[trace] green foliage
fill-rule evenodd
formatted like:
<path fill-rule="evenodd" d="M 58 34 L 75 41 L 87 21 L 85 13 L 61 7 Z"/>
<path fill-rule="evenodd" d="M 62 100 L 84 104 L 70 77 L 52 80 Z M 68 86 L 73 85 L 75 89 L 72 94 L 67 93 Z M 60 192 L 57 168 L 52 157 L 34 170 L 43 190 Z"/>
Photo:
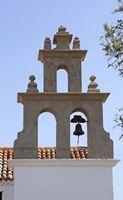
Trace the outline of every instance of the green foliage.
<path fill-rule="evenodd" d="M 118 112 L 115 116 L 115 120 L 114 120 L 116 124 L 115 128 L 117 126 L 122 128 L 123 130 L 123 108 L 119 108 L 121 109 L 118 109 Z M 120 139 L 123 138 L 123 134 L 121 134 Z"/>
<path fill-rule="evenodd" d="M 118 0 L 118 8 L 114 10 L 113 14 L 114 13 L 118 13 L 120 14 L 122 18 L 120 19 L 117 20 L 115 24 L 116 25 L 111 26 L 107 24 L 104 24 L 104 34 L 101 38 L 102 43 L 100 44 L 104 47 L 102 48 L 105 53 L 106 56 L 108 60 L 108 67 L 112 67 L 117 70 L 118 70 L 120 76 L 123 77 L 123 22 L 122 17 L 123 11 L 123 0 Z M 123 131 L 123 108 L 119 108 L 121 109 L 118 109 L 118 112 L 115 117 L 115 127 L 120 127 Z M 123 134 L 121 134 L 120 139 L 123 138 Z"/>
<path fill-rule="evenodd" d="M 104 24 L 104 34 L 101 38 L 102 43 L 100 44 L 104 47 L 102 48 L 105 53 L 106 56 L 108 60 L 108 67 L 113 67 L 113 68 L 118 70 L 119 74 L 119 75 L 123 77 L 123 20 L 121 19 L 119 19 L 114 26 L 111 26 L 107 24 Z M 119 6 L 115 11 L 114 9 L 114 13 L 120 13 L 122 16 L 123 10 L 123 1 L 121 0 L 119 0 Z"/>
<path fill-rule="evenodd" d="M 115 12 L 123 12 L 123 1 L 122 0 L 118 0 L 119 6 L 118 4 L 118 8 L 113 11 Z"/>

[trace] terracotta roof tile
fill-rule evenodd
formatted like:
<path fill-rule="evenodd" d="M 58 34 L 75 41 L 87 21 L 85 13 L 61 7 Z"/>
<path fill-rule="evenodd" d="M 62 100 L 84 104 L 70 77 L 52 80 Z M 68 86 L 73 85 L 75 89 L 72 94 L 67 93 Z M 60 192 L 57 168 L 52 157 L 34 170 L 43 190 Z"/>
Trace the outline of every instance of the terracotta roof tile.
<path fill-rule="evenodd" d="M 0 148 L 0 181 L 5 180 L 11 180 L 9 181 L 13 180 L 13 171 L 12 169 L 8 167 L 8 160 L 13 159 L 13 148 L 5 147 L 4 148 Z M 38 148 L 37 157 L 39 159 L 55 159 L 56 157 L 56 149 L 53 147 L 43 147 L 45 148 L 40 147 Z M 88 155 L 87 148 L 88 147 L 81 147 L 77 148 L 73 147 L 70 150 L 70 158 L 73 159 L 86 159 Z"/>
<path fill-rule="evenodd" d="M 11 148 L 0 148 L 0 180 L 12 180 L 13 178 L 13 172 L 11 168 L 8 168 L 8 159 L 12 159 L 13 155 L 13 149 Z"/>

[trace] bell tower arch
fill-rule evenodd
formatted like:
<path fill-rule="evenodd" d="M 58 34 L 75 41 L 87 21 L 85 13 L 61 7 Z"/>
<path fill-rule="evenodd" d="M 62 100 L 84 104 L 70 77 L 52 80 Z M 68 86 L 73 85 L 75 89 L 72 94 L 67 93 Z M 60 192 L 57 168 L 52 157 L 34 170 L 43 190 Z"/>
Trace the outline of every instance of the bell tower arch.
<path fill-rule="evenodd" d="M 106 100 L 110 93 L 101 93 L 99 89 L 98 90 L 98 85 L 95 81 L 96 77 L 91 75 L 90 82 L 88 86 L 88 91 L 84 93 L 82 90 L 81 69 L 81 62 L 83 62 L 87 52 L 86 50 L 80 50 L 80 42 L 78 37 L 73 38 L 73 45 L 71 50 L 70 45 L 72 39 L 72 35 L 67 32 L 65 27 L 60 26 L 57 33 L 54 36 L 53 42 L 56 46 L 53 50 L 52 47 L 50 38 L 46 38 L 44 42 L 44 49 L 40 50 L 39 49 L 38 60 L 43 63 L 44 71 L 44 91 L 39 93 L 35 79 L 33 75 L 29 77 L 30 82 L 29 82 L 27 90 L 25 93 L 18 93 L 18 102 L 23 104 L 24 108 L 24 121 L 23 130 L 18 134 L 17 138 L 14 143 L 14 158 L 37 158 L 38 136 L 38 118 L 39 114 L 45 110 L 50 110 L 54 115 L 56 119 L 56 158 L 70 158 L 70 117 L 71 113 L 79 108 L 80 111 L 84 110 L 87 115 L 87 126 L 88 132 L 87 137 L 89 158 L 113 158 L 113 143 L 108 134 L 103 127 L 103 104 Z M 67 71 L 68 75 L 68 93 L 57 93 L 56 89 L 57 87 L 57 83 L 56 79 L 57 71 L 61 66 Z"/>
<path fill-rule="evenodd" d="M 57 92 L 68 92 L 68 86 L 69 78 L 67 70 L 63 68 L 58 68 L 57 71 L 57 79 L 56 83 L 57 87 Z"/>
<path fill-rule="evenodd" d="M 64 66 L 64 68 L 68 73 L 69 80 L 68 85 L 68 92 L 81 92 L 82 88 L 81 77 L 81 61 L 84 61 L 85 56 L 87 52 L 86 50 L 80 50 L 80 42 L 78 37 L 75 37 L 73 43 L 73 49 L 70 49 L 70 44 L 72 39 L 72 35 L 67 32 L 66 33 L 66 28 L 62 26 L 60 26 L 57 33 L 54 36 L 53 42 L 56 46 L 56 48 L 55 49 L 51 49 L 51 42 L 50 38 L 46 38 L 44 42 L 44 48 L 43 50 L 39 50 L 38 60 L 42 62 L 44 65 L 44 92 L 56 92 L 56 74 L 57 70 L 60 66 Z"/>

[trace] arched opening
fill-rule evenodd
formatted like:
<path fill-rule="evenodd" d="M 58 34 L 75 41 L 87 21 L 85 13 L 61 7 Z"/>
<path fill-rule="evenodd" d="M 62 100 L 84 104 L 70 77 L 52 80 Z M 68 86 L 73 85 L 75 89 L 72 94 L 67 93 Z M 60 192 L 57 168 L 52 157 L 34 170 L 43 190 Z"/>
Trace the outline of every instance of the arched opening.
<path fill-rule="evenodd" d="M 68 74 L 66 70 L 65 69 L 61 69 L 61 68 L 57 70 L 57 92 L 68 92 Z"/>
<path fill-rule="evenodd" d="M 71 121 L 74 117 L 74 116 L 78 115 L 76 116 L 81 116 L 83 118 L 87 121 L 87 118 L 83 112 L 73 112 L 70 116 L 70 146 L 73 147 L 87 147 L 87 122 L 83 123 L 80 123 L 81 127 L 82 127 L 82 131 L 84 131 L 84 134 L 78 137 L 78 136 L 73 134 L 76 129 L 76 125 L 79 123 L 75 122 L 77 123 L 72 123 Z"/>
<path fill-rule="evenodd" d="M 43 114 L 42 112 L 38 118 L 38 147 L 43 147 L 41 148 L 47 147 L 49 148 L 56 147 L 56 120 L 53 114 L 49 112 L 43 112 Z"/>

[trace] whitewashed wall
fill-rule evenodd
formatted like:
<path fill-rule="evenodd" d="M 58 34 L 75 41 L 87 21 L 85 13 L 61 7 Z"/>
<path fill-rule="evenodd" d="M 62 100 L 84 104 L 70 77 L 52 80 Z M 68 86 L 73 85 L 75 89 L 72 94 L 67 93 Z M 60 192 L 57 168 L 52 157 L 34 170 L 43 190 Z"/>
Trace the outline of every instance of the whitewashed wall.
<path fill-rule="evenodd" d="M 0 192 L 2 192 L 2 200 L 14 200 L 14 186 L 12 181 L 8 182 L 7 181 L 4 181 L 0 182 Z"/>
<path fill-rule="evenodd" d="M 15 178 L 15 199 L 13 200 L 83 200 L 112 200 L 113 196 L 112 167 L 118 162 L 115 160 L 69 160 L 14 160 L 9 164 L 14 166 Z"/>

